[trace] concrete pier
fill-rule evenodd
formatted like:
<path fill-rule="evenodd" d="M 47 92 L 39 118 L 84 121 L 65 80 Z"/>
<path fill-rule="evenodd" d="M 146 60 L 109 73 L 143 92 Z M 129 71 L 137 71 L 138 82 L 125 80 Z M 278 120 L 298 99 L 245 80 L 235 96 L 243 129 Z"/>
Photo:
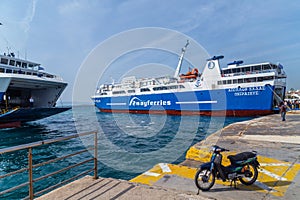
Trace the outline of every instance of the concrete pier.
<path fill-rule="evenodd" d="M 87 199 L 101 199 L 106 200 L 108 199 L 113 200 L 117 199 L 124 200 L 133 200 L 138 199 L 143 200 L 164 199 L 168 200 L 168 199 L 191 200 L 189 199 L 199 200 L 203 200 L 208 199 L 201 196 L 196 195 L 165 188 L 154 186 L 150 186 L 132 183 L 127 181 L 114 179 L 110 178 L 100 178 L 96 180 L 89 176 L 85 176 L 87 177 L 82 178 L 49 193 L 37 199 L 40 200 L 55 200 L 53 199 L 61 200 L 66 199 L 70 200 Z"/>
<path fill-rule="evenodd" d="M 279 115 L 272 115 L 232 124 L 209 136 L 209 137 L 190 148 L 186 156 L 186 160 L 179 165 L 175 165 L 166 163 L 159 163 L 151 169 L 135 178 L 130 181 L 126 181 L 111 179 L 102 179 L 94 180 L 89 177 L 85 177 L 47 194 L 37 199 L 223 199 L 300 199 L 300 113 L 288 113 L 287 117 L 287 121 L 282 122 Z M 253 186 L 245 186 L 238 182 L 237 189 L 229 186 L 230 182 L 223 182 L 218 179 L 211 190 L 207 192 L 201 192 L 197 195 L 198 191 L 194 182 L 194 176 L 200 164 L 208 161 L 210 157 L 209 148 L 213 143 L 231 150 L 228 154 L 223 154 L 223 164 L 226 165 L 230 162 L 226 159 L 226 155 L 232 154 L 244 151 L 250 151 L 254 150 L 258 152 L 258 159 L 261 164 L 258 179 Z"/>

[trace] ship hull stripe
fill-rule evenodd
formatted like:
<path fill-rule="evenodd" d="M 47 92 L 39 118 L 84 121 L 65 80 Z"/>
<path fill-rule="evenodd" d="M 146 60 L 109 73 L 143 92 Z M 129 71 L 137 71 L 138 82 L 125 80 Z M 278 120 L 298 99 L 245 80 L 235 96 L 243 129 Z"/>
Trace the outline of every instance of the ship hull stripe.
<path fill-rule="evenodd" d="M 113 109 L 115 110 L 107 109 L 99 109 L 99 111 L 106 113 L 120 113 L 141 114 L 160 114 L 175 115 L 179 115 L 196 116 L 194 115 L 208 116 L 223 117 L 221 116 L 237 117 L 260 116 L 267 115 L 275 113 L 273 110 L 229 110 L 209 111 L 189 111 L 161 110 L 127 110 Z"/>
<path fill-rule="evenodd" d="M 108 103 L 105 105 L 112 106 L 123 106 L 128 104 L 125 103 Z"/>
<path fill-rule="evenodd" d="M 176 102 L 176 104 L 208 104 L 211 103 L 209 104 L 216 103 L 218 102 L 216 101 L 188 101 L 186 102 Z"/>

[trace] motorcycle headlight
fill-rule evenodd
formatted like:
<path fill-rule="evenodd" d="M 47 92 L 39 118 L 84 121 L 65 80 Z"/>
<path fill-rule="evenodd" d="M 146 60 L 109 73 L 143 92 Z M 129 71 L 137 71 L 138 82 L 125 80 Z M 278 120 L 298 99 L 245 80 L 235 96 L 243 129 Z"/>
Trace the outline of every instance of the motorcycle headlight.
<path fill-rule="evenodd" d="M 216 150 L 216 146 L 212 146 L 211 149 L 212 152 L 215 152 Z"/>

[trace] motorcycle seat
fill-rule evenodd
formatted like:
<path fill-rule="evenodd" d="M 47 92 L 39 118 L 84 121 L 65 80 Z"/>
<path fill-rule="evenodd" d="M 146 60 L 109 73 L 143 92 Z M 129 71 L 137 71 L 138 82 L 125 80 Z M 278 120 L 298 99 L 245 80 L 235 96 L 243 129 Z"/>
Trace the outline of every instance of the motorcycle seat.
<path fill-rule="evenodd" d="M 235 163 L 241 161 L 248 160 L 246 159 L 252 158 L 256 156 L 256 154 L 252 152 L 244 152 L 234 155 L 230 155 L 226 157 L 230 160 L 231 163 Z"/>

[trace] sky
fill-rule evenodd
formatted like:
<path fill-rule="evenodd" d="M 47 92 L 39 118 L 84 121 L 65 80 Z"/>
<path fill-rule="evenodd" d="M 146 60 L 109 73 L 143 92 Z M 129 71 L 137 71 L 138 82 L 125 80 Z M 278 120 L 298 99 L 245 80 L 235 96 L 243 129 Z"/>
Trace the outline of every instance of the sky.
<path fill-rule="evenodd" d="M 1 0 L 0 7 L 0 22 L 4 25 L 0 26 L 0 52 L 14 51 L 17 56 L 40 63 L 50 72 L 60 75 L 69 85 L 61 97 L 62 101 L 72 101 L 73 87 L 81 67 L 94 49 L 114 36 L 127 31 L 147 27 L 154 27 L 177 31 L 191 38 L 200 44 L 209 55 L 224 55 L 221 65 L 225 67 L 226 63 L 236 60 L 243 60 L 246 64 L 269 61 L 275 63 L 281 62 L 288 76 L 287 83 L 287 88 L 300 89 L 299 79 L 300 75 L 300 4 L 296 1 L 270 0 L 254 0 L 250 1 L 244 0 L 229 0 L 225 1 L 217 0 L 188 0 L 184 1 L 132 0 L 123 1 L 111 0 L 21 0 Z M 128 65 L 128 60 L 133 64 L 148 67 L 147 63 L 160 61 L 174 71 L 178 60 L 178 55 L 161 52 L 163 56 L 159 56 L 159 52 L 145 51 L 143 55 L 150 53 L 155 56 L 145 57 L 137 55 L 125 58 L 121 57 L 106 77 L 106 81 L 123 78 L 125 72 L 133 72 L 129 67 L 120 71 L 117 66 Z M 88 89 L 84 95 L 87 101 L 101 81 L 92 88 Z M 181 46 L 178 46 L 178 54 L 180 53 L 180 48 L 185 45 L 185 41 L 180 42 Z M 113 52 L 115 46 L 111 46 L 108 52 Z M 99 58 L 108 56 L 104 51 Z M 124 41 L 119 42 L 120 46 L 129 41 Z M 140 61 L 139 63 L 133 62 L 134 59 Z M 164 63 L 165 59 L 171 62 Z"/>

